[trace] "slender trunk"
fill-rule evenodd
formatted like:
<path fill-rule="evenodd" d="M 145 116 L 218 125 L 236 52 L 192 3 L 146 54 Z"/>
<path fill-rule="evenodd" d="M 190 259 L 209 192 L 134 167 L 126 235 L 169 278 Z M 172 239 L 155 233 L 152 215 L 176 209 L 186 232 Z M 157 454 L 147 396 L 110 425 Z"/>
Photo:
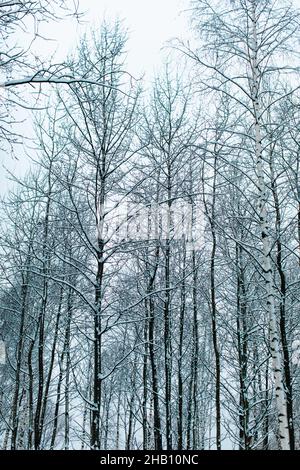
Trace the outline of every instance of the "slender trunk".
<path fill-rule="evenodd" d="M 86 445 L 87 440 L 86 437 L 87 433 L 86 431 L 88 415 L 88 411 L 89 409 L 87 401 L 84 401 L 83 421 L 82 428 L 82 439 L 81 450 L 84 450 Z M 89 353 L 89 358 L 87 370 L 87 381 L 86 390 L 85 394 L 89 401 L 91 397 L 91 387 L 90 383 L 91 367 L 91 358 Z"/>
<path fill-rule="evenodd" d="M 152 393 L 154 421 L 153 426 L 154 438 L 154 442 L 155 450 L 162 450 L 162 442 L 161 425 L 160 412 L 159 401 L 158 382 L 157 369 L 155 357 L 155 307 L 154 300 L 151 294 L 153 291 L 154 283 L 158 266 L 159 258 L 159 247 L 157 245 L 155 255 L 155 267 L 154 272 L 150 278 L 147 292 L 149 295 L 149 349 L 151 369 L 152 379 Z"/>
<path fill-rule="evenodd" d="M 147 411 L 148 401 L 148 366 L 149 344 L 149 320 L 147 316 L 144 321 L 144 346 L 143 369 L 143 396 L 142 409 L 143 431 L 143 450 L 147 450 L 149 446 L 149 436 L 148 415 Z M 146 313 L 147 315 L 147 308 Z"/>
<path fill-rule="evenodd" d="M 108 445 L 109 426 L 110 418 L 110 408 L 112 397 L 112 391 L 110 387 L 109 394 L 109 395 L 106 401 L 105 418 L 103 421 L 104 421 L 104 434 L 103 445 L 103 449 L 106 450 L 109 448 Z"/>
<path fill-rule="evenodd" d="M 61 402 L 64 373 L 66 370 L 65 383 L 65 393 L 69 379 L 67 376 L 69 373 L 69 360 L 70 336 L 70 329 L 72 306 L 71 300 L 72 294 L 72 290 L 73 289 L 69 288 L 68 293 L 68 302 L 67 315 L 65 327 L 63 349 L 61 353 L 60 360 L 60 370 L 57 384 L 56 395 L 56 402 L 54 412 L 54 416 L 52 433 L 51 437 L 50 450 L 54 450 L 58 429 L 59 413 Z M 68 405 L 65 404 L 65 413 L 68 412 Z M 65 420 L 65 431 L 67 428 L 67 424 Z M 65 399 L 69 397 L 65 395 Z M 66 432 L 65 437 L 66 439 Z"/>
<path fill-rule="evenodd" d="M 283 361 L 286 391 L 287 409 L 288 427 L 289 431 L 290 449 L 295 450 L 294 422 L 293 415 L 293 396 L 292 381 L 290 367 L 290 358 L 288 346 L 288 342 L 286 328 L 286 278 L 283 266 L 282 255 L 281 230 L 281 216 L 276 179 L 274 173 L 272 161 L 270 161 L 271 173 L 272 177 L 271 188 L 274 201 L 276 221 L 276 247 L 277 251 L 276 258 L 276 263 L 280 279 L 280 333 L 283 355 Z"/>
<path fill-rule="evenodd" d="M 206 214 L 209 220 L 212 238 L 212 243 L 210 265 L 210 303 L 211 315 L 212 335 L 213 347 L 215 359 L 215 408 L 216 446 L 217 450 L 221 450 L 221 403 L 220 399 L 221 387 L 221 374 L 220 355 L 218 341 L 217 309 L 216 298 L 215 273 L 216 252 L 217 246 L 215 219 L 216 190 L 217 170 L 217 157 L 218 159 L 217 149 L 215 149 L 214 155 L 213 172 L 212 195 L 211 206 L 211 210 L 209 211 L 207 203 L 204 197 L 204 203 Z"/>
<path fill-rule="evenodd" d="M 33 445 L 34 429 L 34 373 L 32 361 L 32 357 L 35 343 L 37 339 L 38 333 L 38 329 L 35 330 L 35 336 L 31 340 L 29 345 L 28 354 L 28 378 L 29 382 L 28 387 L 28 397 L 29 415 L 28 438 L 28 449 L 32 449 Z"/>
<path fill-rule="evenodd" d="M 56 401 L 54 413 L 53 427 L 52 431 L 50 447 L 50 450 L 53 450 L 55 446 L 56 439 L 58 430 L 58 426 L 59 412 L 61 401 L 61 389 L 63 381 L 63 360 L 64 362 L 63 356 L 61 360 L 60 371 L 57 385 L 56 396 Z"/>
<path fill-rule="evenodd" d="M 171 183 L 170 166 L 168 169 L 168 213 L 166 242 L 165 253 L 165 295 L 163 311 L 164 315 L 164 351 L 165 373 L 165 402 L 166 424 L 166 446 L 167 450 L 172 450 L 172 422 L 171 399 L 171 391 L 172 383 L 171 379 L 172 375 L 172 362 L 171 339 L 171 322 L 170 299 L 170 253 L 171 255 L 170 246 L 171 214 Z"/>
<path fill-rule="evenodd" d="M 236 243 L 236 255 L 237 277 L 237 333 L 238 347 L 239 369 L 240 393 L 239 411 L 240 441 L 240 450 L 249 450 L 251 441 L 250 437 L 248 433 L 249 429 L 249 403 L 247 391 L 247 377 L 248 349 L 246 315 L 247 315 L 246 308 L 246 295 L 245 288 L 244 269 L 242 261 L 242 247 Z"/>
<path fill-rule="evenodd" d="M 186 249 L 185 245 L 182 247 L 183 251 L 183 267 L 181 289 L 181 301 L 179 321 L 179 347 L 178 354 L 179 354 L 178 361 L 178 378 L 177 376 L 178 384 L 178 407 L 177 430 L 177 446 L 178 450 L 182 450 L 183 446 L 183 379 L 182 375 L 183 349 L 184 327 L 185 321 L 186 299 L 186 285 L 185 281 L 186 269 Z"/>
<path fill-rule="evenodd" d="M 263 450 L 268 450 L 269 448 L 269 412 L 268 414 L 269 406 L 269 359 L 266 364 L 265 377 L 265 410 L 264 429 Z"/>
<path fill-rule="evenodd" d="M 65 431 L 64 446 L 65 450 L 69 450 L 70 432 L 69 412 L 70 402 L 70 397 L 69 399 L 70 391 L 70 340 L 71 328 L 72 310 L 73 306 L 72 303 L 73 295 L 72 297 L 73 292 L 72 288 L 69 288 L 68 297 L 68 303 L 67 313 L 66 338 L 65 343 L 66 347 L 65 350 L 66 362 L 65 385 L 64 396 L 65 394 L 65 404 L 64 423 Z"/>
<path fill-rule="evenodd" d="M 91 429 L 90 436 L 92 449 L 99 450 L 101 445 L 100 430 L 101 403 L 102 391 L 102 317 L 102 288 L 104 272 L 104 247 L 105 245 L 103 236 L 104 230 L 104 219 L 105 189 L 105 181 L 101 180 L 101 190 L 99 199 L 96 203 L 97 211 L 97 222 L 96 220 L 98 234 L 97 267 L 95 297 L 94 326 L 94 351 L 93 404 L 91 412 Z"/>
<path fill-rule="evenodd" d="M 133 422 L 133 411 L 134 397 L 134 393 L 132 393 L 129 403 L 129 414 L 128 427 L 126 443 L 125 450 L 130 450 L 132 445 L 132 440 Z"/>
<path fill-rule="evenodd" d="M 121 390 L 118 391 L 117 411 L 117 415 L 116 430 L 116 450 L 119 450 L 120 440 L 120 418 L 121 400 Z"/>
<path fill-rule="evenodd" d="M 192 255 L 193 287 L 192 290 L 193 314 L 192 350 L 191 355 L 191 369 L 189 385 L 188 396 L 187 426 L 187 440 L 186 445 L 188 451 L 193 447 L 195 448 L 197 432 L 196 425 L 196 419 L 198 411 L 198 369 L 199 347 L 198 318 L 197 288 L 198 281 L 197 277 L 196 254 L 193 248 Z"/>
<path fill-rule="evenodd" d="M 22 361 L 24 340 L 25 321 L 26 309 L 27 305 L 28 285 L 28 270 L 21 286 L 21 313 L 19 335 L 17 349 L 17 360 L 16 367 L 15 386 L 12 407 L 12 426 L 11 445 L 11 449 L 13 450 L 17 449 L 18 420 L 19 400 L 19 395 L 21 384 L 20 382 L 21 378 Z"/>
<path fill-rule="evenodd" d="M 215 232 L 214 223 L 212 225 L 212 236 L 213 240 L 212 247 L 210 269 L 211 302 L 212 326 L 212 330 L 213 346 L 215 357 L 215 375 L 216 379 L 215 384 L 215 398 L 216 420 L 216 442 L 217 450 L 221 450 L 221 414 L 220 391 L 220 354 L 218 345 L 217 324 L 217 314 L 216 299 L 215 276 L 215 266 L 216 244 L 216 236 Z"/>
<path fill-rule="evenodd" d="M 52 375 L 53 370 L 55 361 L 56 346 L 58 341 L 60 321 L 62 305 L 63 293 L 63 285 L 60 289 L 59 303 L 55 326 L 53 343 L 51 351 L 50 362 L 47 376 L 46 380 L 45 389 L 42 405 L 41 416 L 41 428 L 43 428 L 45 419 L 48 402 L 49 397 L 49 393 Z"/>
<path fill-rule="evenodd" d="M 260 75 L 258 62 L 257 23 L 256 0 L 251 0 L 251 11 L 252 33 L 253 44 L 251 48 L 252 52 L 251 62 L 252 74 L 252 88 L 251 92 L 255 119 L 255 143 L 256 167 L 258 182 L 259 213 L 260 217 L 261 237 L 263 248 L 263 268 L 267 298 L 267 309 L 269 317 L 270 337 L 270 346 L 272 358 L 272 364 L 275 387 L 276 406 L 278 419 L 280 448 L 285 451 L 290 449 L 288 420 L 287 413 L 287 403 L 284 386 L 284 377 L 282 368 L 281 351 L 277 328 L 277 323 L 275 307 L 275 297 L 273 281 L 273 274 L 271 254 L 272 243 L 269 231 L 267 212 L 267 195 L 264 174 L 262 148 L 261 118 L 259 93 Z"/>
<path fill-rule="evenodd" d="M 44 358 L 45 336 L 45 319 L 48 296 L 48 281 L 47 277 L 49 265 L 48 240 L 49 221 L 51 197 L 51 181 L 50 179 L 51 169 L 49 170 L 48 187 L 48 191 L 45 214 L 44 223 L 43 245 L 42 254 L 42 267 L 43 281 L 42 302 L 38 318 L 38 329 L 39 333 L 38 338 L 38 386 L 37 401 L 34 419 L 34 444 L 35 450 L 40 450 L 43 429 L 41 419 L 44 388 Z"/>

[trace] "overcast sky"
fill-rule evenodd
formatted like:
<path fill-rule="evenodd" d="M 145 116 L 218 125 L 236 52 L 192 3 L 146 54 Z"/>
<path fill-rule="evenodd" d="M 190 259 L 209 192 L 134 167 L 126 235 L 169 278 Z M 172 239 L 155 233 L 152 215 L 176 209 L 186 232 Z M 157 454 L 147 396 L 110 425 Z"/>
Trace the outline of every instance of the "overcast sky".
<path fill-rule="evenodd" d="M 68 22 L 68 27 L 66 27 L 66 22 L 62 23 L 56 28 L 48 28 L 47 33 L 52 35 L 58 43 L 58 55 L 63 57 L 67 51 L 72 49 L 77 40 L 86 30 L 99 26 L 104 17 L 113 18 L 117 17 L 124 19 L 124 23 L 128 28 L 130 33 L 128 64 L 129 69 L 134 73 L 138 73 L 142 71 L 151 72 L 153 68 L 161 61 L 161 49 L 166 41 L 173 37 L 180 36 L 186 32 L 187 28 L 187 15 L 182 12 L 189 6 L 188 0 L 79 0 L 81 9 L 87 12 L 83 25 L 78 25 L 75 20 Z"/>
<path fill-rule="evenodd" d="M 138 77 L 145 72 L 145 79 L 150 80 L 155 70 L 159 69 L 167 50 L 163 47 L 170 38 L 185 36 L 188 29 L 187 15 L 183 12 L 189 5 L 189 0 L 79 0 L 80 10 L 87 12 L 80 24 L 74 19 L 68 19 L 43 25 L 40 31 L 48 40 L 39 40 L 35 42 L 32 50 L 38 57 L 48 59 L 52 53 L 56 62 L 61 61 L 71 52 L 75 49 L 81 36 L 87 31 L 100 25 L 104 17 L 113 20 L 116 16 L 125 21 L 123 25 L 128 28 L 130 36 L 128 46 L 127 68 L 129 72 Z M 29 165 L 20 147 L 15 152 L 21 156 L 19 160 L 12 160 L 11 155 L 0 152 L 0 194 L 4 194 L 11 185 L 7 178 L 6 168 L 21 177 L 26 171 Z M 25 134 L 31 134 L 30 123 L 24 122 L 21 128 Z M 26 114 L 20 109 L 17 116 L 21 121 Z"/>

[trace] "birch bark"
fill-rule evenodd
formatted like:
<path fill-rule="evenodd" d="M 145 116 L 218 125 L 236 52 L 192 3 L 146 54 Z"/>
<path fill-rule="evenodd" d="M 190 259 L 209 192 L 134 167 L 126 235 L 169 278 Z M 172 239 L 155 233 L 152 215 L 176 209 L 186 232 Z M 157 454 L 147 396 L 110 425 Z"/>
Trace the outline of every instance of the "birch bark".
<path fill-rule="evenodd" d="M 267 310 L 269 318 L 270 338 L 270 347 L 272 358 L 272 365 L 275 388 L 276 405 L 278 417 L 279 437 L 280 446 L 282 450 L 290 450 L 289 435 L 287 413 L 287 404 L 284 386 L 284 382 L 282 366 L 281 351 L 278 333 L 275 306 L 275 295 L 273 281 L 273 274 L 271 254 L 271 249 L 272 245 L 269 231 L 267 209 L 267 202 L 266 185 L 264 175 L 262 147 L 262 131 L 259 90 L 260 86 L 260 72 L 258 62 L 257 20 L 257 0 L 250 0 L 250 18 L 252 29 L 251 62 L 252 82 L 251 98 L 253 107 L 255 131 L 255 147 L 256 167 L 258 188 L 259 212 L 261 232 L 261 238 L 263 246 L 263 267 L 267 300 Z"/>

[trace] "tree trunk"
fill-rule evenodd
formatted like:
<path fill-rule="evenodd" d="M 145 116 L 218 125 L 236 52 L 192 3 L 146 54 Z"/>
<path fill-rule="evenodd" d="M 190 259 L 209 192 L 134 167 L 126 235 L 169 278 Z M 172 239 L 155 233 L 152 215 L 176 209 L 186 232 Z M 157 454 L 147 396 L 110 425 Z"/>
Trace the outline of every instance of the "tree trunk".
<path fill-rule="evenodd" d="M 154 272 L 150 278 L 147 292 L 149 295 L 149 347 L 150 359 L 152 378 L 152 393 L 153 407 L 154 421 L 153 425 L 154 439 L 155 450 L 162 450 L 162 445 L 161 422 L 160 416 L 159 397 L 158 384 L 157 369 L 155 357 L 155 307 L 154 300 L 151 294 L 153 291 L 154 283 L 158 266 L 159 258 L 159 247 L 157 245 L 155 255 L 155 267 Z"/>
<path fill-rule="evenodd" d="M 183 252 L 183 269 L 182 273 L 181 294 L 181 300 L 179 322 L 179 342 L 178 355 L 179 353 L 178 362 L 178 378 L 177 376 L 178 384 L 178 407 L 177 430 L 177 446 L 178 450 L 183 450 L 183 378 L 182 374 L 183 352 L 184 327 L 185 321 L 186 299 L 186 283 L 185 279 L 186 271 L 186 250 L 185 241 L 184 239 L 182 248 Z"/>
<path fill-rule="evenodd" d="M 25 320 L 26 311 L 27 305 L 28 285 L 29 275 L 27 270 L 21 289 L 21 311 L 20 326 L 18 342 L 17 349 L 17 362 L 16 367 L 15 386 L 12 407 L 12 414 L 11 449 L 16 451 L 17 447 L 18 422 L 19 398 L 19 394 L 21 385 L 20 381 L 21 379 L 22 361 L 24 340 Z"/>
<path fill-rule="evenodd" d="M 279 439 L 281 450 L 290 450 L 288 421 L 287 414 L 287 403 L 285 394 L 280 345 L 277 328 L 277 323 L 275 307 L 275 295 L 273 281 L 273 274 L 271 254 L 272 243 L 269 232 L 267 212 L 267 196 L 263 165 L 261 123 L 260 102 L 259 93 L 260 75 L 257 55 L 258 51 L 257 34 L 256 0 L 251 0 L 252 46 L 251 69 L 252 67 L 252 85 L 251 96 L 254 110 L 256 168 L 258 181 L 258 190 L 259 210 L 261 233 L 261 238 L 263 246 L 263 269 L 267 299 L 267 309 L 269 317 L 270 335 L 270 346 L 272 358 L 272 363 L 275 388 L 275 392 L 279 431 Z"/>
<path fill-rule="evenodd" d="M 288 425 L 289 433 L 290 449 L 295 450 L 294 422 L 293 411 L 293 394 L 291 373 L 290 366 L 290 360 L 286 327 L 286 278 L 283 266 L 282 255 L 281 230 L 281 216 L 276 179 L 274 173 L 272 158 L 272 153 L 270 159 L 271 175 L 272 177 L 271 186 L 274 202 L 276 218 L 276 246 L 277 250 L 276 259 L 276 263 L 280 279 L 280 334 L 282 346 L 285 383 L 286 387 L 287 413 Z"/>
<path fill-rule="evenodd" d="M 247 331 L 246 314 L 247 316 L 244 270 L 242 259 L 242 247 L 236 243 L 236 256 L 237 278 L 237 331 L 238 347 L 239 369 L 240 392 L 239 411 L 240 418 L 239 422 L 240 430 L 240 450 L 249 450 L 250 448 L 251 439 L 249 435 L 249 404 L 247 388 L 248 351 Z"/>

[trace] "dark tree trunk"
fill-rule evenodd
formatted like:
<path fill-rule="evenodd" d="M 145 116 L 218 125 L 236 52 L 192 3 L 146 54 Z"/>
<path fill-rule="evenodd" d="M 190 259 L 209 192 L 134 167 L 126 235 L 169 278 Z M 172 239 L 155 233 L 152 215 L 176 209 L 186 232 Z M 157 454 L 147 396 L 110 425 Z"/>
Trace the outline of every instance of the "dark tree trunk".
<path fill-rule="evenodd" d="M 159 248 L 157 245 L 155 256 L 155 267 L 154 272 L 151 277 L 149 281 L 148 289 L 147 293 L 149 294 L 149 348 L 151 369 L 152 381 L 152 396 L 154 412 L 154 421 L 153 426 L 154 438 L 154 442 L 155 450 L 162 450 L 162 442 L 161 423 L 159 401 L 158 379 L 157 374 L 157 369 L 155 355 L 155 307 L 154 300 L 152 296 L 153 289 L 159 260 Z"/>
<path fill-rule="evenodd" d="M 286 388 L 287 410 L 288 427 L 290 444 L 290 451 L 295 449 L 294 418 L 293 413 L 293 394 L 289 352 L 286 325 L 286 278 L 283 265 L 282 256 L 281 227 L 281 217 L 280 206 L 278 197 L 277 184 L 273 171 L 272 162 L 271 167 L 272 178 L 271 187 L 274 201 L 276 218 L 276 246 L 277 250 L 276 259 L 276 264 L 280 279 L 280 333 L 283 353 L 284 375 Z"/>

